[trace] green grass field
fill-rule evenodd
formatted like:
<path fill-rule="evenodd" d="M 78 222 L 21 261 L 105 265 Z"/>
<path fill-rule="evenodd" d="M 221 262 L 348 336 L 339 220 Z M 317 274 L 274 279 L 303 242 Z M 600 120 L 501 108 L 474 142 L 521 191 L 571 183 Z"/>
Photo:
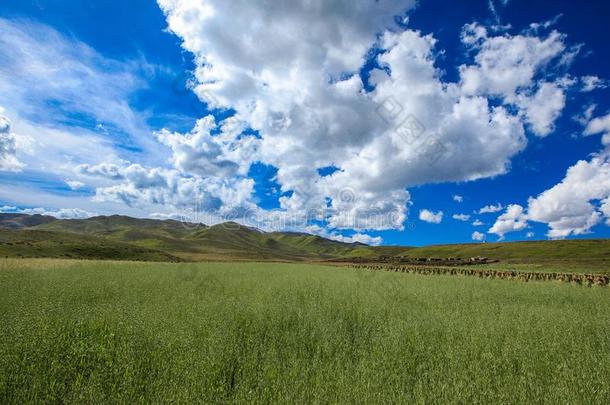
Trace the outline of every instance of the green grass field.
<path fill-rule="evenodd" d="M 496 243 L 479 243 L 429 246 L 407 250 L 399 254 L 408 257 L 435 257 L 439 258 L 448 257 L 468 258 L 475 256 L 483 256 L 498 260 L 505 264 L 528 265 L 534 267 L 554 268 L 560 271 L 585 271 L 610 274 L 610 239 L 583 239 L 581 240 L 554 240 Z"/>
<path fill-rule="evenodd" d="M 2 259 L 0 267 L 0 403 L 168 403 L 294 403 L 595 403 L 610 404 L 610 289 L 588 288 L 552 282 L 534 283 L 447 276 L 420 276 L 300 264 L 212 263 L 171 264 Z"/>

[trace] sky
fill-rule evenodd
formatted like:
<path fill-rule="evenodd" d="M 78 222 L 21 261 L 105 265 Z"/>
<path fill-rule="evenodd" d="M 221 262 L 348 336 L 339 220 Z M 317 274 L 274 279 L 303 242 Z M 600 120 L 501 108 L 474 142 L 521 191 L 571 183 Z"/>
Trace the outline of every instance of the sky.
<path fill-rule="evenodd" d="M 0 4 L 0 211 L 77 218 L 115 214 L 213 224 L 231 220 L 261 229 L 307 232 L 346 242 L 415 246 L 450 243 L 586 238 L 610 237 L 610 63 L 606 43 L 610 4 L 601 1 L 461 0 L 448 3 L 440 0 L 357 0 L 271 2 L 260 0 L 134 0 L 130 1 L 4 0 Z"/>

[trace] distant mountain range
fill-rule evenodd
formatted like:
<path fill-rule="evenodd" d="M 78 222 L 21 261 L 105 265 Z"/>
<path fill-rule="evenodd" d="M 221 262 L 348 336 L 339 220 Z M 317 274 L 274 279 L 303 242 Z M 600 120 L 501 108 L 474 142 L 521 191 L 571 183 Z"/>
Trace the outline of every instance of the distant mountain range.
<path fill-rule="evenodd" d="M 502 243 L 480 243 L 430 246 L 417 248 L 394 246 L 382 246 L 374 247 L 359 243 L 344 243 L 305 233 L 283 232 L 265 232 L 231 222 L 212 226 L 184 223 L 173 220 L 140 219 L 124 216 L 101 216 L 84 219 L 57 219 L 49 216 L 17 214 L 0 214 L 0 257 L 38 257 L 161 261 L 250 260 L 315 261 L 376 261 L 379 257 L 426 258 L 464 258 L 483 256 L 509 263 L 556 264 L 607 269 L 610 273 L 610 239 L 551 241 L 537 241 Z"/>
<path fill-rule="evenodd" d="M 132 259 L 153 260 L 165 258 L 176 261 L 232 259 L 255 260 L 327 260 L 360 256 L 374 256 L 381 253 L 394 254 L 407 248 L 375 248 L 359 243 L 343 243 L 304 233 L 280 232 L 264 232 L 232 222 L 211 226 L 168 220 L 140 219 L 124 216 L 100 216 L 87 219 L 57 219 L 49 216 L 16 214 L 0 214 L 0 255 L 31 257 L 56 257 Z M 116 257 L 109 257 L 108 249 L 116 249 Z"/>

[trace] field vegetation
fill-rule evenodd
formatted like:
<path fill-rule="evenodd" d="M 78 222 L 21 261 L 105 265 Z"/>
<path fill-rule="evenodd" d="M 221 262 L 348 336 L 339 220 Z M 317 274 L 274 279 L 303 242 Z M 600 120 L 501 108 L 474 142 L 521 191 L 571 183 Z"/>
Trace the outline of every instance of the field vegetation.
<path fill-rule="evenodd" d="M 344 243 L 304 233 L 280 232 L 265 232 L 234 223 L 228 223 L 211 226 L 168 220 L 139 219 L 123 216 L 104 216 L 78 220 L 62 220 L 38 215 L 0 214 L 0 257 L 103 259 L 157 261 L 285 261 L 289 262 L 378 261 L 380 257 L 409 258 L 456 258 L 467 259 L 478 256 L 500 261 L 496 266 L 510 266 L 509 270 L 582 272 L 610 274 L 610 239 L 457 244 L 421 247 L 383 246 L 375 247 L 357 243 Z"/>
<path fill-rule="evenodd" d="M 456 276 L 426 276 L 304 264 L 260 263 L 152 263 L 1 259 L 0 272 L 0 403 L 58 402 L 67 403 L 267 403 L 271 402 L 294 403 L 567 403 L 610 404 L 610 289 L 599 287 L 586 288 L 555 282 L 524 282 Z"/>

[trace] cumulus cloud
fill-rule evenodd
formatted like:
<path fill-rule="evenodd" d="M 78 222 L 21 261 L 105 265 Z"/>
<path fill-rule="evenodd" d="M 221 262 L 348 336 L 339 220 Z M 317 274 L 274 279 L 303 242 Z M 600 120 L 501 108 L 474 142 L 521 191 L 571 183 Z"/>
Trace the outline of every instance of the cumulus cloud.
<path fill-rule="evenodd" d="M 542 193 L 538 196 L 529 200 L 528 216 L 530 220 L 546 223 L 550 229 L 547 235 L 552 238 L 564 238 L 571 235 L 580 235 L 589 233 L 592 227 L 601 222 L 604 216 L 608 219 L 608 199 L 610 195 L 610 162 L 607 156 L 597 156 L 588 161 L 581 160 L 569 168 L 563 180 L 558 184 Z"/>
<path fill-rule="evenodd" d="M 76 167 L 76 173 L 85 176 L 92 177 L 96 177 L 104 179 L 115 180 L 120 180 L 124 178 L 121 165 L 107 162 L 103 162 L 97 165 L 85 164 L 81 164 Z"/>
<path fill-rule="evenodd" d="M 176 208 L 185 208 L 199 210 L 203 212 L 218 212 L 223 210 L 227 211 L 247 205 L 253 190 L 254 180 L 245 178 L 231 178 L 227 179 L 192 177 L 182 176 L 178 170 L 154 167 L 150 168 L 137 164 L 130 164 L 119 168 L 118 172 L 110 171 L 109 176 L 121 178 L 121 182 L 111 186 L 97 188 L 95 198 L 99 201 L 108 201 L 119 202 L 135 207 L 159 205 Z"/>
<path fill-rule="evenodd" d="M 70 188 L 71 190 L 75 191 L 83 188 L 84 186 L 85 188 L 85 183 L 75 180 L 67 180 L 66 183 Z"/>
<path fill-rule="evenodd" d="M 84 219 L 96 216 L 96 214 L 77 208 L 64 208 L 55 210 L 51 210 L 43 208 L 20 208 L 12 206 L 4 206 L 0 208 L 0 212 L 5 213 L 13 213 L 33 215 L 39 215 L 52 216 L 59 219 Z"/>
<path fill-rule="evenodd" d="M 474 220 L 476 221 L 473 221 L 472 225 L 476 227 L 486 225 L 483 222 L 478 219 Z"/>
<path fill-rule="evenodd" d="M 495 205 L 491 204 L 483 207 L 478 211 L 479 214 L 494 213 L 498 212 L 504 209 L 503 205 L 499 203 Z"/>
<path fill-rule="evenodd" d="M 584 135 L 589 136 L 598 134 L 602 134 L 602 143 L 607 146 L 610 146 L 610 114 L 604 116 L 595 118 L 589 121 L 584 131 Z"/>
<path fill-rule="evenodd" d="M 555 31 L 543 36 L 532 31 L 516 35 L 490 33 L 486 27 L 474 23 L 465 27 L 462 38 L 475 60 L 460 67 L 459 83 L 444 82 L 435 62 L 439 51 L 435 37 L 410 29 L 397 29 L 393 16 L 405 14 L 414 4 L 395 1 L 365 2 L 355 8 L 348 0 L 330 3 L 292 2 L 290 6 L 259 1 L 240 2 L 238 7 L 219 1 L 158 0 L 172 32 L 182 39 L 182 46 L 193 55 L 197 66 L 195 91 L 209 106 L 235 109 L 238 122 L 259 132 L 261 138 L 249 139 L 246 145 L 234 142 L 238 137 L 210 136 L 208 124 L 185 135 L 161 133 L 159 139 L 173 150 L 172 165 L 185 174 L 239 176 L 254 159 L 277 168 L 277 180 L 284 195 L 280 200 L 281 209 L 294 213 L 330 206 L 333 213 L 327 218 L 330 228 L 351 228 L 354 216 L 394 218 L 390 221 L 366 221 L 352 229 L 402 229 L 410 198 L 406 189 L 419 184 L 473 180 L 504 174 L 510 169 L 510 159 L 526 147 L 525 124 L 537 135 L 549 135 L 565 104 L 566 78 L 547 78 L 547 71 L 569 59 L 565 36 Z M 358 73 L 370 48 L 384 50 L 376 57 L 379 67 L 370 73 L 371 92 L 366 89 Z M 318 167 L 337 166 L 337 172 L 323 177 L 316 171 Z M 358 198 L 345 202 L 340 197 L 344 189 L 351 189 Z M 274 22 L 258 26 L 243 22 L 260 20 Z"/>
<path fill-rule="evenodd" d="M 502 237 L 506 233 L 523 229 L 528 221 L 533 221 L 547 224 L 549 228 L 547 236 L 554 239 L 561 239 L 573 235 L 581 235 L 590 233 L 592 228 L 605 220 L 606 224 L 610 225 L 610 155 L 607 149 L 603 149 L 589 160 L 581 160 L 569 168 L 562 181 L 535 197 L 531 197 L 528 201 L 527 213 L 520 206 L 514 205 L 509 206 L 509 210 L 499 218 L 489 232 L 498 234 Z M 610 115 L 591 119 L 585 130 L 585 135 L 604 134 L 603 141 L 607 147 L 608 132 L 610 129 Z"/>
<path fill-rule="evenodd" d="M 512 158 L 527 146 L 526 127 L 539 136 L 549 135 L 564 106 L 568 79 L 546 74 L 567 59 L 570 51 L 565 36 L 555 31 L 543 36 L 531 31 L 513 36 L 475 23 L 465 26 L 461 39 L 468 49 L 468 62 L 459 68 L 459 82 L 449 82 L 437 64 L 440 50 L 434 35 L 396 25 L 396 16 L 404 16 L 417 2 L 400 0 L 315 2 L 299 0 L 288 3 L 259 0 L 157 0 L 167 19 L 168 29 L 177 35 L 196 63 L 193 91 L 212 109 L 223 109 L 230 119 L 201 118 L 190 132 L 157 131 L 156 140 L 165 147 L 148 162 L 131 163 L 114 156 L 71 164 L 76 181 L 96 182 L 95 201 L 108 201 L 163 213 L 192 209 L 221 216 L 230 212 L 252 212 L 270 222 L 287 218 L 315 218 L 331 229 L 357 230 L 353 238 L 367 239 L 365 230 L 403 229 L 411 200 L 408 188 L 421 184 L 478 180 L 508 173 Z M 115 125 L 146 148 L 160 146 L 143 130 L 142 119 L 128 107 L 129 94 L 143 84 L 133 70 L 121 63 L 106 60 L 82 43 L 74 43 L 53 31 L 37 26 L 27 27 L 4 22 L 4 42 L 23 44 L 9 58 L 10 69 L 22 69 L 37 80 L 49 72 L 40 91 L 27 81 L 28 94 L 11 83 L 0 83 L 0 94 L 16 93 L 20 101 L 35 96 L 56 98 L 72 109 Z M 274 179 L 280 187 L 279 210 L 265 212 L 256 205 L 253 195 L 255 181 L 246 176 L 253 162 L 261 162 L 278 170 Z M 365 86 L 359 71 L 372 57 L 375 65 Z M 332 166 L 339 170 L 322 177 L 317 169 Z M 443 214 L 427 211 L 432 223 L 440 223 Z M 64 61 L 61 69 L 49 69 L 57 59 Z M 41 42 L 46 52 L 35 56 Z"/>
<path fill-rule="evenodd" d="M 481 233 L 477 231 L 475 231 L 471 236 L 472 240 L 477 241 L 484 241 L 485 239 L 485 234 Z"/>
<path fill-rule="evenodd" d="M 436 212 L 436 213 L 426 209 L 420 210 L 418 218 L 422 221 L 435 224 L 439 224 L 442 222 L 444 214 L 442 211 Z"/>
<path fill-rule="evenodd" d="M 581 90 L 584 92 L 590 92 L 599 89 L 603 89 L 608 87 L 608 82 L 602 79 L 597 76 L 591 75 L 587 75 L 589 76 L 584 76 L 580 78 L 581 84 Z"/>
<path fill-rule="evenodd" d="M 460 195 L 454 195 L 453 198 L 454 201 L 459 203 L 463 202 L 463 197 Z"/>
<path fill-rule="evenodd" d="M 537 135 L 541 136 L 545 136 L 554 131 L 554 123 L 560 115 L 565 106 L 566 97 L 563 89 L 555 83 L 543 83 L 533 95 L 529 96 L 521 94 L 517 96 L 517 104 L 522 110 L 527 122 L 531 127 L 533 132 Z"/>
<path fill-rule="evenodd" d="M 359 233 L 354 234 L 351 236 L 346 236 L 339 234 L 335 232 L 330 232 L 323 228 L 317 225 L 311 225 L 304 228 L 307 232 L 329 239 L 345 243 L 360 243 L 373 246 L 377 246 L 383 244 L 383 238 L 378 236 L 377 237 L 373 237 L 367 234 Z"/>
<path fill-rule="evenodd" d="M 470 94 L 492 94 L 512 101 L 520 90 L 530 88 L 536 84 L 535 79 L 537 72 L 546 67 L 554 60 L 558 59 L 566 50 L 565 37 L 557 31 L 553 31 L 545 38 L 529 34 L 490 36 L 487 29 L 476 23 L 472 23 L 464 26 L 462 34 L 462 41 L 476 52 L 474 65 L 461 65 L 460 70 L 463 90 Z"/>
<path fill-rule="evenodd" d="M 470 215 L 464 214 L 455 214 L 451 217 L 456 220 L 465 222 L 469 220 L 470 219 Z"/>
<path fill-rule="evenodd" d="M 606 218 L 606 224 L 610 226 L 610 195 L 609 197 L 603 200 L 601 206 L 601 210 Z"/>
<path fill-rule="evenodd" d="M 504 239 L 506 233 L 524 230 L 527 226 L 527 216 L 524 212 L 524 207 L 514 204 L 508 206 L 505 212 L 499 216 L 494 225 L 489 229 L 488 233 L 496 234 L 502 239 Z"/>
<path fill-rule="evenodd" d="M 567 77 L 556 78 L 551 82 L 540 81 L 537 76 L 542 71 L 554 66 L 568 64 L 571 60 L 575 51 L 567 47 L 565 35 L 553 30 L 546 38 L 538 35 L 538 28 L 548 28 L 552 25 L 538 25 L 534 30 L 516 35 L 510 34 L 491 36 L 486 28 L 476 23 L 472 23 L 465 26 L 462 33 L 462 42 L 476 52 L 475 64 L 460 66 L 461 85 L 465 94 L 480 95 L 494 95 L 503 99 L 504 103 L 514 106 L 536 136 L 546 136 L 553 132 L 555 122 L 565 107 L 565 89 L 574 83 Z"/>
<path fill-rule="evenodd" d="M 582 113 L 575 114 L 572 118 L 573 120 L 586 127 L 591 120 L 593 116 L 594 112 L 597 107 L 597 105 L 593 103 L 588 105 L 582 110 Z"/>
<path fill-rule="evenodd" d="M 11 123 L 8 118 L 0 115 L 0 171 L 18 172 L 22 170 L 25 165 L 17 159 L 17 145 L 18 141 L 16 135 L 11 132 Z"/>
<path fill-rule="evenodd" d="M 157 134 L 159 141 L 171 148 L 173 152 L 172 162 L 174 166 L 183 172 L 204 177 L 214 176 L 219 177 L 228 177 L 247 174 L 248 169 L 255 158 L 258 140 L 252 136 L 240 137 L 244 129 L 244 124 L 235 119 L 228 119 L 223 121 L 219 134 L 212 135 L 212 131 L 217 127 L 214 117 L 210 115 L 197 121 L 196 127 L 188 134 L 171 133 L 164 129 Z"/>

